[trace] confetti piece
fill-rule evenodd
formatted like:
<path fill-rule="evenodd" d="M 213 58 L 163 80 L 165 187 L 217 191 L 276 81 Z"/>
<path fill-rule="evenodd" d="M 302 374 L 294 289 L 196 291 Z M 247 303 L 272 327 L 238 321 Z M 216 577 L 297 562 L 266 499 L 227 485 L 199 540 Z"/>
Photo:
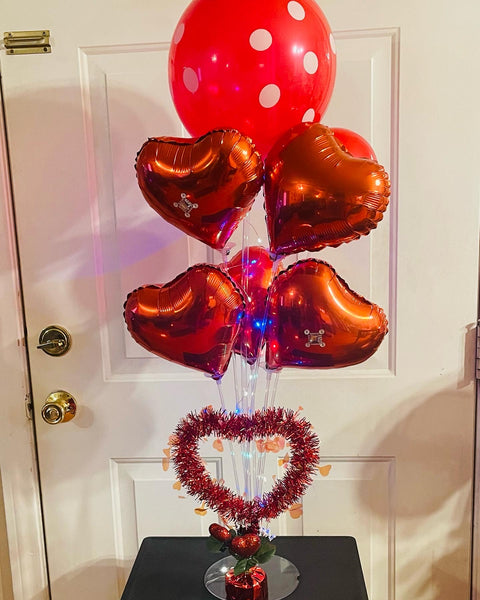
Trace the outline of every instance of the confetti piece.
<path fill-rule="evenodd" d="M 319 466 L 317 467 L 321 475 L 324 477 L 328 476 L 332 467 L 331 463 L 327 465 Z"/>
<path fill-rule="evenodd" d="M 178 490 L 182 489 L 181 488 L 181 483 L 180 481 L 176 481 L 173 485 L 173 489 Z"/>
<path fill-rule="evenodd" d="M 285 466 L 289 463 L 290 459 L 289 453 L 287 453 L 283 458 L 279 458 L 278 461 L 278 466 Z"/>
<path fill-rule="evenodd" d="M 213 444 L 213 448 L 218 451 L 221 452 L 225 451 L 224 450 L 223 444 L 221 439 L 219 438 L 218 438 L 214 440 Z"/>
<path fill-rule="evenodd" d="M 276 453 L 285 448 L 286 441 L 284 437 L 280 436 L 275 436 L 277 437 L 267 440 L 265 445 L 266 447 L 266 451 L 268 452 L 272 452 Z"/>
<path fill-rule="evenodd" d="M 162 467 L 164 471 L 167 471 L 169 469 L 169 465 L 170 461 L 169 458 L 162 458 Z"/>
<path fill-rule="evenodd" d="M 261 453 L 266 451 L 266 444 L 265 440 L 261 439 L 257 439 L 256 442 L 257 451 Z"/>
<path fill-rule="evenodd" d="M 180 496 L 179 494 L 178 498 L 181 499 L 186 499 L 186 497 L 184 496 Z"/>
<path fill-rule="evenodd" d="M 278 441 L 275 439 L 271 439 L 273 440 L 267 440 L 265 447 L 267 452 L 272 452 L 274 453 L 279 452 L 280 448 Z"/>
<path fill-rule="evenodd" d="M 297 519 L 301 517 L 303 513 L 303 508 L 302 504 L 292 504 L 288 510 L 290 515 L 292 519 Z"/>
<path fill-rule="evenodd" d="M 195 514 L 199 515 L 200 516 L 205 516 L 207 513 L 207 509 L 205 508 L 205 504 L 203 501 L 201 507 L 197 508 L 194 509 Z"/>

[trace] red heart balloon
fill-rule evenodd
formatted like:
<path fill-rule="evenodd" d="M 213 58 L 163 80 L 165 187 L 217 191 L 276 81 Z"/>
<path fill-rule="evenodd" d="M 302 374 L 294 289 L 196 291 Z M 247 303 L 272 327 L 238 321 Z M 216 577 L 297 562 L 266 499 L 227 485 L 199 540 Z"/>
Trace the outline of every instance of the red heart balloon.
<path fill-rule="evenodd" d="M 245 357 L 249 364 L 254 364 L 264 342 L 265 320 L 266 316 L 265 311 L 268 289 L 272 281 L 274 264 L 269 253 L 265 248 L 258 246 L 252 246 L 240 251 L 227 263 L 226 268 L 229 275 L 242 291 L 246 302 L 245 314 L 241 324 L 240 333 L 234 345 L 234 351 Z"/>
<path fill-rule="evenodd" d="M 331 127 L 331 129 L 337 142 L 351 155 L 357 158 L 363 158 L 372 160 L 376 162 L 377 158 L 373 149 L 367 141 L 357 133 L 348 129 Z"/>
<path fill-rule="evenodd" d="M 376 351 L 388 330 L 388 324 L 383 310 L 352 291 L 327 262 L 309 259 L 298 262 L 279 274 L 272 284 L 271 299 L 267 332 L 266 363 L 269 369 L 284 367 L 332 368 L 343 367 L 363 362 Z"/>
<path fill-rule="evenodd" d="M 310 423 L 292 411 L 281 408 L 268 408 L 249 415 L 245 413 L 234 414 L 223 411 L 215 411 L 210 407 L 202 410 L 200 414 L 190 413 L 180 423 L 175 432 L 172 447 L 172 458 L 177 475 L 183 486 L 192 495 L 216 511 L 228 521 L 252 531 L 258 530 L 258 525 L 261 520 L 270 520 L 278 516 L 302 496 L 311 482 L 319 460 L 318 439 L 313 431 Z M 290 458 L 283 477 L 277 478 L 271 490 L 262 496 L 249 500 L 233 492 L 220 482 L 211 478 L 199 451 L 199 440 L 214 434 L 224 439 L 240 442 L 252 441 L 256 438 L 264 439 L 278 435 L 283 437 L 290 443 Z"/>
<path fill-rule="evenodd" d="M 265 205 L 271 252 L 277 255 L 285 255 L 307 250 L 313 251 L 351 241 L 369 233 L 383 217 L 390 193 L 389 179 L 383 167 L 374 161 L 355 158 L 342 149 L 330 129 L 318 123 L 302 123 L 285 134 L 272 149 L 266 158 L 265 193 Z"/>
<path fill-rule="evenodd" d="M 138 184 L 148 204 L 168 222 L 193 237 L 216 249 L 221 249 L 250 209 L 263 181 L 263 162 L 251 141 L 236 130 L 216 130 L 194 139 L 166 137 L 151 138 L 144 144 L 137 155 L 136 166 Z"/>
<path fill-rule="evenodd" d="M 234 342 L 238 332 L 245 305 L 241 294 L 232 280 L 216 267 L 202 264 L 191 267 L 166 285 L 146 285 L 130 293 L 127 297 L 124 315 L 128 330 L 136 342 L 152 353 L 177 363 L 204 371 L 212 375 L 214 379 L 219 379 L 224 373 L 228 366 Z"/>

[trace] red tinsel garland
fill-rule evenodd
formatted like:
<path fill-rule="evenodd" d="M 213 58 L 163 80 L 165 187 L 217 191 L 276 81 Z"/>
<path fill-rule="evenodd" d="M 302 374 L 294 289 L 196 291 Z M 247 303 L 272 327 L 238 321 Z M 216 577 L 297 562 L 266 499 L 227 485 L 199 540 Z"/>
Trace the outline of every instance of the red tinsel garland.
<path fill-rule="evenodd" d="M 298 501 L 312 481 L 312 476 L 319 460 L 318 439 L 309 422 L 292 411 L 281 408 L 270 408 L 257 411 L 252 415 L 231 413 L 205 408 L 200 413 L 190 412 L 177 426 L 172 447 L 172 457 L 179 480 L 189 493 L 217 512 L 228 521 L 232 521 L 241 526 L 256 529 L 260 521 L 273 519 Z M 271 491 L 251 500 L 246 500 L 233 492 L 221 483 L 212 479 L 205 467 L 199 454 L 199 439 L 213 435 L 229 440 L 240 442 L 249 442 L 256 438 L 266 438 L 278 435 L 282 436 L 289 441 L 292 452 L 285 475 L 275 483 Z"/>

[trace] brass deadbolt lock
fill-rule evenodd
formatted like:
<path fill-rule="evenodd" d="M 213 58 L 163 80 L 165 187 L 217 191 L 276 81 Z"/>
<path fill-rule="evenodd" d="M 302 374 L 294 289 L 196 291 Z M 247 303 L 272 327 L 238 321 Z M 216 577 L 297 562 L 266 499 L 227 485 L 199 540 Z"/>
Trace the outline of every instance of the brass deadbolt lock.
<path fill-rule="evenodd" d="M 40 334 L 38 346 L 36 347 L 51 356 L 61 356 L 68 352 L 71 346 L 71 335 L 67 330 L 60 326 L 56 325 L 46 327 Z"/>
<path fill-rule="evenodd" d="M 46 399 L 41 411 L 42 418 L 47 423 L 53 425 L 70 421 L 76 415 L 76 403 L 74 398 L 69 393 L 62 390 L 51 393 Z"/>

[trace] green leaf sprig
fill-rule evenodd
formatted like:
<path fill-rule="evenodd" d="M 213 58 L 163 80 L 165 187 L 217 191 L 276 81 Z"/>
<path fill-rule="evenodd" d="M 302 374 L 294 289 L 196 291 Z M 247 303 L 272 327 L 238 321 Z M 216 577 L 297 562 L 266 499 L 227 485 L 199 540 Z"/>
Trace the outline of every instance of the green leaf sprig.
<path fill-rule="evenodd" d="M 234 575 L 239 575 L 245 573 L 258 564 L 263 564 L 269 561 L 276 552 L 276 546 L 269 541 L 268 538 L 261 536 L 261 546 L 253 556 L 246 558 L 242 558 L 232 553 L 233 556 L 238 560 L 234 568 Z"/>

